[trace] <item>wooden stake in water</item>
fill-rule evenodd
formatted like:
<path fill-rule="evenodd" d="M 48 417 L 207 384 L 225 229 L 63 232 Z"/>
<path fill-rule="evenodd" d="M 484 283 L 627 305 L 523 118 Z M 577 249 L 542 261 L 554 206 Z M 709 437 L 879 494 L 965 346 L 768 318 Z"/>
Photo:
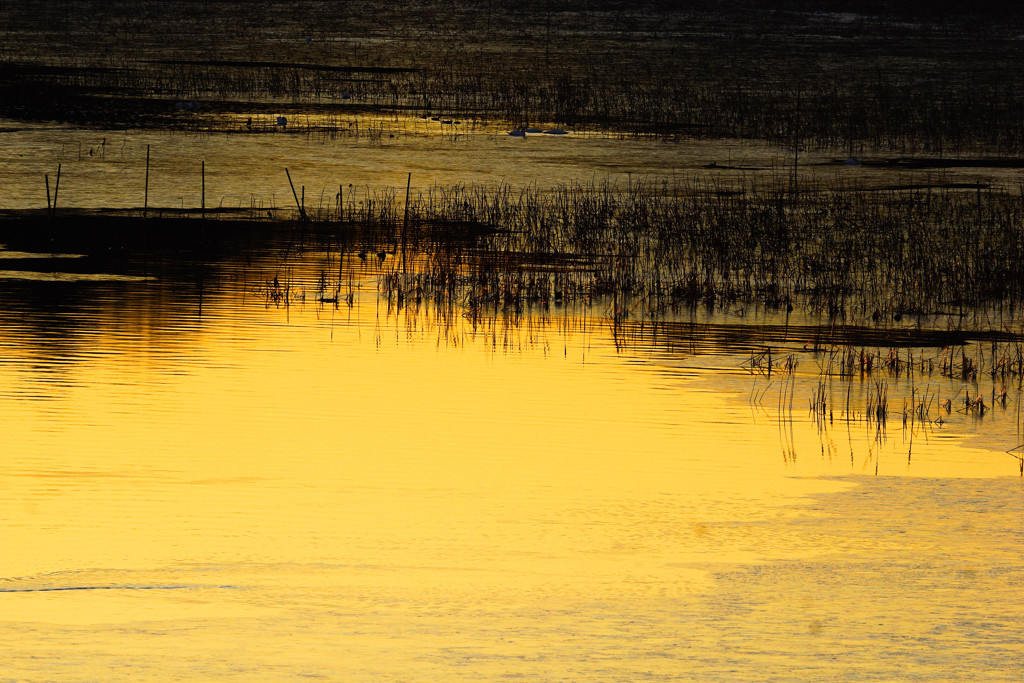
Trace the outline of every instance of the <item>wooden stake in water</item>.
<path fill-rule="evenodd" d="M 411 182 L 411 172 L 409 172 L 407 180 L 407 187 L 403 225 L 402 238 L 402 256 L 403 278 L 406 273 L 406 240 L 409 209 L 409 198 Z"/>
<path fill-rule="evenodd" d="M 144 204 L 143 218 L 147 218 L 148 204 L 148 185 L 149 177 L 150 155 L 150 145 L 147 145 L 146 167 L 145 172 Z"/>
<path fill-rule="evenodd" d="M 52 211 L 50 191 L 49 179 L 48 175 L 44 175 L 46 187 L 47 209 L 47 213 L 48 217 L 52 219 L 53 216 Z"/>

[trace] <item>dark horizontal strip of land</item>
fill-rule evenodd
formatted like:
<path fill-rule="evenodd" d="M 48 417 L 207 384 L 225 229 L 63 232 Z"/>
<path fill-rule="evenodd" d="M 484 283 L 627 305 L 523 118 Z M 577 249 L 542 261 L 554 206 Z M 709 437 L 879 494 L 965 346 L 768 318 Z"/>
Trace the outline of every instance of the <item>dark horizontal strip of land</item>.
<path fill-rule="evenodd" d="M 895 191 L 918 190 L 941 189 L 964 189 L 975 190 L 990 189 L 991 185 L 987 183 L 957 183 L 928 183 L 906 184 L 899 184 L 860 188 L 858 191 L 869 192 Z"/>
<path fill-rule="evenodd" d="M 852 325 L 841 325 L 705 324 L 669 321 L 643 324 L 628 321 L 622 328 L 622 336 L 652 343 L 660 347 L 664 346 L 697 350 L 757 351 L 769 346 L 786 346 L 793 350 L 815 351 L 840 346 L 899 348 L 939 348 L 964 345 L 973 341 L 1008 341 L 1019 340 L 1020 336 L 1007 331 L 989 329 L 985 330 L 939 329 Z"/>
<path fill-rule="evenodd" d="M 295 221 L 279 220 L 274 212 L 255 212 L 263 215 L 254 219 L 254 213 L 248 209 L 186 208 L 148 208 L 148 218 L 142 218 L 142 207 L 114 213 L 109 210 L 69 213 L 49 218 L 43 210 L 32 212 L 12 212 L 0 215 L 0 238 L 8 248 L 41 251 L 55 248 L 86 253 L 101 253 L 116 249 L 154 248 L 159 249 L 190 249 L 232 235 L 271 232 Z"/>
<path fill-rule="evenodd" d="M 1024 158 L 1008 158 L 986 157 L 962 158 L 910 157 L 901 158 L 885 158 L 881 159 L 861 158 L 857 159 L 857 164 L 866 167 L 877 167 L 912 170 L 921 169 L 976 168 L 1006 168 L 1013 169 L 1024 168 Z M 841 165 L 849 163 L 847 159 L 834 159 L 824 164 L 829 165 Z"/>
<path fill-rule="evenodd" d="M 296 69 L 314 71 L 349 73 L 378 73 L 382 74 L 395 73 L 414 73 L 420 69 L 408 67 L 383 67 L 318 65 L 314 64 L 265 61 L 219 60 L 144 60 L 143 63 L 149 64 L 246 68 L 267 68 Z"/>

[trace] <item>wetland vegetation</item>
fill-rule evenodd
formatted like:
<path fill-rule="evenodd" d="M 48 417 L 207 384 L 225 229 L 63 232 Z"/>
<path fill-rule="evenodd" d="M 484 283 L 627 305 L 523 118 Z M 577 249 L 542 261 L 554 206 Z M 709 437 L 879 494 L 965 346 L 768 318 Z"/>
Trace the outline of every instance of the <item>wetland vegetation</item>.
<path fill-rule="evenodd" d="M 174 13 L 162 2 L 4 4 L 0 9 L 5 34 L 0 54 L 0 113 L 9 119 L 232 135 L 276 134 L 384 137 L 479 134 L 566 129 L 575 137 L 650 138 L 676 146 L 728 138 L 766 143 L 778 151 L 767 165 L 720 159 L 687 171 L 541 186 L 470 182 L 419 189 L 407 197 L 398 187 L 320 188 L 315 209 L 288 179 L 295 209 L 257 205 L 229 210 L 196 210 L 153 207 L 146 222 L 131 208 L 82 215 L 71 206 L 48 218 L 8 215 L 3 230 L 87 249 L 169 247 L 205 243 L 225 231 L 261 232 L 267 220 L 291 225 L 300 249 L 338 248 L 379 261 L 378 294 L 391 307 L 432 305 L 476 320 L 482 316 L 530 317 L 553 309 L 598 311 L 618 337 L 704 316 L 727 316 L 741 330 L 780 323 L 815 330 L 800 350 L 830 348 L 821 376 L 845 378 L 887 367 L 888 348 L 935 348 L 932 360 L 896 357 L 896 371 L 923 372 L 969 343 L 1008 344 L 988 371 L 1000 377 L 999 397 L 1021 389 L 1018 346 L 1024 279 L 1021 228 L 1024 211 L 1024 130 L 1018 17 L 910 4 L 897 12 L 852 12 L 840 1 L 809 9 L 798 3 L 729 2 L 712 11 L 690 3 L 439 3 L 421 0 L 396 9 L 376 2 L 330 3 L 182 3 Z M 320 273 L 316 298 L 338 306 L 355 299 L 343 269 Z M 777 373 L 787 355 L 763 332 L 750 367 Z M 961 350 L 959 372 L 940 362 L 944 375 L 972 381 L 977 373 Z M 844 177 L 849 166 L 875 171 L 872 177 Z M 276 277 L 268 295 L 280 304 L 284 284 Z"/>

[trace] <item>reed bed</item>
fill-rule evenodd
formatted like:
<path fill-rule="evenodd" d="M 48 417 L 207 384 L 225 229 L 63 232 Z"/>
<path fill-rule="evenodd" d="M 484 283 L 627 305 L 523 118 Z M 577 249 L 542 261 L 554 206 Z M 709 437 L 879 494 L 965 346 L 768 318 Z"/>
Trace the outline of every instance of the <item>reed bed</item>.
<path fill-rule="evenodd" d="M 409 208 L 407 268 L 382 282 L 385 295 L 406 298 L 411 291 L 459 299 L 484 308 L 547 306 L 568 304 L 605 305 L 614 321 L 659 320 L 698 307 L 742 312 L 748 309 L 818 316 L 835 323 L 898 327 L 916 320 L 936 321 L 946 328 L 978 329 L 1011 323 L 1024 295 L 1024 246 L 1018 236 L 1024 216 L 1024 192 L 942 186 L 872 191 L 833 183 L 805 183 L 798 194 L 791 191 L 784 177 L 751 180 L 740 187 L 722 188 L 711 177 L 686 179 L 675 183 L 575 184 L 552 189 L 469 186 L 439 187 L 411 199 Z M 344 225 L 399 261 L 403 205 L 394 192 L 372 193 L 368 190 L 316 215 L 323 221 L 344 219 Z"/>

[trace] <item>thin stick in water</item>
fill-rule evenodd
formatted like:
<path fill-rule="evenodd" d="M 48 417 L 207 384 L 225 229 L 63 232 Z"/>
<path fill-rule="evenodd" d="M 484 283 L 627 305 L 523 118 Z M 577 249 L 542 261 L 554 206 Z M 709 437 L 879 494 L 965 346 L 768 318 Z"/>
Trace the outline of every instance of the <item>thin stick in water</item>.
<path fill-rule="evenodd" d="M 52 211 L 51 217 L 55 217 L 57 206 L 57 200 L 58 196 L 61 173 L 61 164 L 58 164 L 58 169 L 54 191 Z"/>
<path fill-rule="evenodd" d="M 305 220 L 305 214 L 302 206 L 300 202 L 293 183 L 291 178 L 289 170 L 285 167 L 286 174 L 299 212 L 300 219 Z"/>

